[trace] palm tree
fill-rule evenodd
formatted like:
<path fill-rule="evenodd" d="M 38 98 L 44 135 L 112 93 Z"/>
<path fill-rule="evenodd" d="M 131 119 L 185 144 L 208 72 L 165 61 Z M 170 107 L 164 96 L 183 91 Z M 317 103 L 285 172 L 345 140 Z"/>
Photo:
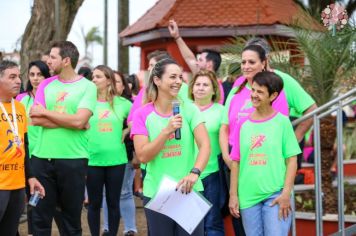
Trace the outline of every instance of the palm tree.
<path fill-rule="evenodd" d="M 100 34 L 99 27 L 95 26 L 96 27 L 92 27 L 87 33 L 84 33 L 84 31 L 83 27 L 81 28 L 83 39 L 84 39 L 85 53 L 84 57 L 91 58 L 89 51 L 88 53 L 89 46 L 93 45 L 93 44 L 97 43 L 101 45 L 103 44 L 103 39 L 101 35 Z"/>
<path fill-rule="evenodd" d="M 356 39 L 356 29 L 348 25 L 344 30 L 339 31 L 335 37 L 329 32 L 314 34 L 308 30 L 296 29 L 296 41 L 299 46 L 299 50 L 303 52 L 308 61 L 301 70 L 304 73 L 300 80 L 305 87 L 313 96 L 319 105 L 325 104 L 336 94 L 340 88 L 340 81 L 349 81 L 356 67 L 356 52 L 354 46 Z M 330 170 L 334 158 L 333 149 L 334 142 L 336 135 L 335 124 L 335 120 L 330 117 L 321 120 L 321 131 L 320 135 L 321 141 L 321 155 L 322 187 L 324 195 L 324 208 L 333 213 L 337 213 L 336 197 L 335 192 L 332 187 L 332 178 Z"/>

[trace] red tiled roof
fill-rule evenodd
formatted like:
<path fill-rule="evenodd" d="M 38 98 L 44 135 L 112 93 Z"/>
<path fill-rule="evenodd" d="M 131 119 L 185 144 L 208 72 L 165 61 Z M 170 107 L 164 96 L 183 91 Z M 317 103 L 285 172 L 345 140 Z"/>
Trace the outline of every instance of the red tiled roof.
<path fill-rule="evenodd" d="M 222 27 L 260 25 L 269 25 L 278 24 L 287 25 L 291 24 L 300 11 L 299 7 L 291 0 L 158 0 L 156 4 L 149 10 L 137 21 L 133 24 L 129 26 L 120 33 L 121 37 L 129 36 L 149 30 L 167 27 L 169 19 L 175 19 L 180 27 L 187 27 L 191 28 L 198 27 Z"/>

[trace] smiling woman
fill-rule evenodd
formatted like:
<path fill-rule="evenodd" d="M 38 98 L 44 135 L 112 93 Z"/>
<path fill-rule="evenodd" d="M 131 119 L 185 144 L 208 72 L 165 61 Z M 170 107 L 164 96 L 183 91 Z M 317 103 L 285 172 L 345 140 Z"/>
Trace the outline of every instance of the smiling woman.
<path fill-rule="evenodd" d="M 237 218 L 242 217 L 244 229 L 247 235 L 274 235 L 287 236 L 291 223 L 291 205 L 290 201 L 297 167 L 297 160 L 296 155 L 300 153 L 300 149 L 290 121 L 287 117 L 272 108 L 272 103 L 283 89 L 283 81 L 279 76 L 272 72 L 258 72 L 253 78 L 251 98 L 253 106 L 256 109 L 246 117 L 239 120 L 236 126 L 233 134 L 236 138 L 230 155 L 233 161 L 231 166 L 230 193 L 229 207 L 232 215 Z"/>
<path fill-rule="evenodd" d="M 145 204 L 155 195 L 163 176 L 167 175 L 178 182 L 177 188 L 183 193 L 187 194 L 193 190 L 200 191 L 204 190 L 199 176 L 206 166 L 210 152 L 209 138 L 203 120 L 194 104 L 187 101 L 181 101 L 180 114 L 172 115 L 172 103 L 181 97 L 178 94 L 182 84 L 182 70 L 173 59 L 161 59 L 153 68 L 149 80 L 146 92 L 149 103 L 138 109 L 134 115 L 131 135 L 133 138 L 137 157 L 143 163 L 147 163 L 146 174 L 144 181 L 144 187 L 143 191 Z M 160 236 L 173 235 L 188 235 L 188 233 L 175 222 L 168 217 L 145 208 L 145 212 L 148 224 L 150 235 Z M 204 234 L 203 221 L 195 230 L 192 235 L 199 236 Z M 194 148 L 194 141 L 195 139 L 199 150 L 196 158 L 192 152 Z M 175 132 L 179 128 L 181 132 L 181 139 L 175 138 Z"/>

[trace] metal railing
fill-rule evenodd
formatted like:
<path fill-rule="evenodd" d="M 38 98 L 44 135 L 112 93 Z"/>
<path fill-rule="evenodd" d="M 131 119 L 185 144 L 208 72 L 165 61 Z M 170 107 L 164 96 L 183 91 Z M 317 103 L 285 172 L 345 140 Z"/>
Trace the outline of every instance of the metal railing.
<path fill-rule="evenodd" d="M 322 199 L 323 195 L 321 187 L 321 156 L 320 133 L 320 120 L 329 115 L 335 111 L 337 112 L 336 119 L 337 123 L 336 127 L 337 133 L 337 178 L 338 200 L 338 232 L 333 235 L 338 235 L 343 236 L 351 235 L 356 232 L 356 225 L 350 227 L 345 230 L 344 205 L 344 179 L 343 172 L 344 174 L 343 165 L 343 136 L 342 131 L 343 127 L 342 112 L 342 108 L 347 105 L 356 100 L 356 87 L 348 92 L 334 99 L 291 123 L 295 126 L 308 119 L 313 117 L 314 141 L 314 157 L 315 185 L 315 209 L 316 231 L 316 236 L 323 236 L 323 212 Z M 293 227 L 292 232 L 293 236 L 296 236 L 296 227 L 295 214 L 293 214 Z"/>

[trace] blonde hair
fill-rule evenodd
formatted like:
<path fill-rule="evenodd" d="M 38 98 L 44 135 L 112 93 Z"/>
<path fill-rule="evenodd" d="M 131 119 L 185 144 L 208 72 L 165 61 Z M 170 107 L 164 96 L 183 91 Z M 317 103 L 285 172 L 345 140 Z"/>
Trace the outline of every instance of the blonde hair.
<path fill-rule="evenodd" d="M 156 64 L 153 68 L 150 73 L 148 83 L 145 92 L 145 96 L 144 103 L 152 102 L 156 101 L 156 100 L 158 96 L 158 88 L 156 84 L 154 82 L 154 77 L 159 77 L 157 78 L 161 79 L 163 74 L 164 74 L 166 66 L 172 64 L 178 65 L 173 59 L 169 58 L 164 58 L 156 63 Z"/>
<path fill-rule="evenodd" d="M 99 70 L 104 73 L 104 75 L 110 82 L 109 86 L 107 88 L 106 100 L 108 101 L 112 109 L 113 109 L 113 101 L 114 97 L 118 94 L 115 84 L 116 83 L 114 71 L 109 67 L 104 65 L 99 65 L 92 70 L 94 71 L 95 69 Z"/>
<path fill-rule="evenodd" d="M 220 91 L 218 81 L 216 76 L 214 72 L 206 70 L 200 70 L 199 72 L 195 74 L 193 78 L 190 82 L 189 85 L 188 94 L 190 99 L 194 100 L 193 87 L 199 77 L 204 76 L 209 78 L 212 84 L 214 93 L 212 97 L 212 102 L 218 102 L 220 99 Z"/>

